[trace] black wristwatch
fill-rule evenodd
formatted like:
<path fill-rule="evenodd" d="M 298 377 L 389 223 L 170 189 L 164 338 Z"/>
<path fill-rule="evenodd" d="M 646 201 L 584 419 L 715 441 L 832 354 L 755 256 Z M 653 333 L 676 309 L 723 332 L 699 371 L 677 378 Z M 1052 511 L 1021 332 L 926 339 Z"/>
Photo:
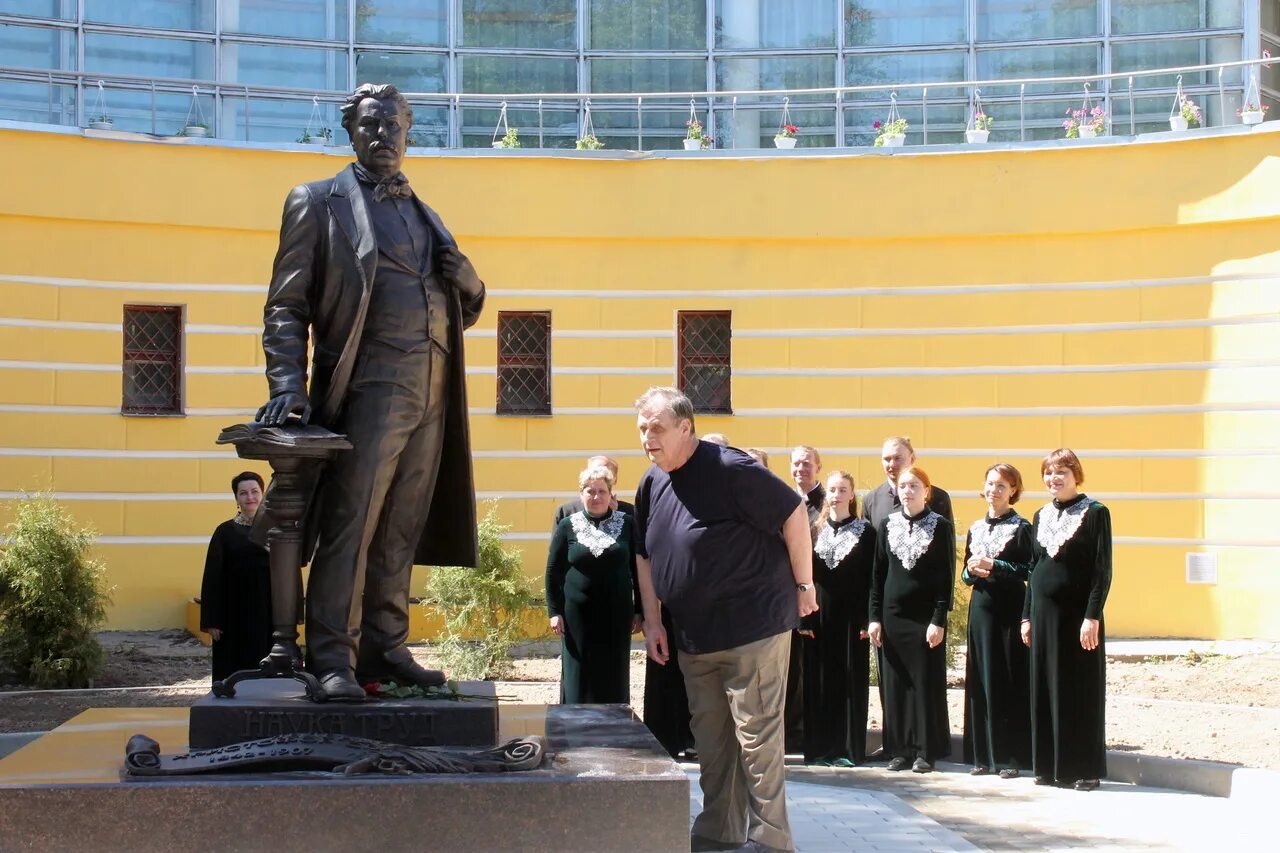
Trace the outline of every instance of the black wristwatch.
<path fill-rule="evenodd" d="M 796 589 L 801 592 L 805 592 L 810 590 L 814 588 L 814 585 L 811 583 L 796 583 Z"/>

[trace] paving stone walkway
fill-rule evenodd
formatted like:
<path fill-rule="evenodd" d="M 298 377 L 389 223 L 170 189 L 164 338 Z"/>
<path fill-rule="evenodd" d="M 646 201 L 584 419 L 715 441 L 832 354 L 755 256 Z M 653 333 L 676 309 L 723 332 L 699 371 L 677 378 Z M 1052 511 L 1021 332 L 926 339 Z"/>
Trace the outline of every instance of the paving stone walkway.
<path fill-rule="evenodd" d="M 788 812 L 798 853 L 851 850 L 866 851 L 972 851 L 979 849 L 958 834 L 912 808 L 895 795 L 877 791 L 857 790 L 788 780 L 787 790 Z M 690 806 L 691 822 L 702 809 L 702 797 L 696 769 L 687 771 L 691 782 Z"/>
<path fill-rule="evenodd" d="M 1087 793 L 1035 786 L 1029 776 L 1015 780 L 969 776 L 965 766 L 943 762 L 933 774 L 889 773 L 880 765 L 847 769 L 788 767 L 788 809 L 798 851 L 925 851 L 1016 850 L 1089 851 L 1272 851 L 1275 833 L 1268 815 L 1239 801 L 1105 781 L 1099 790 Z M 696 765 L 685 765 L 691 781 L 691 816 L 702 808 Z"/>

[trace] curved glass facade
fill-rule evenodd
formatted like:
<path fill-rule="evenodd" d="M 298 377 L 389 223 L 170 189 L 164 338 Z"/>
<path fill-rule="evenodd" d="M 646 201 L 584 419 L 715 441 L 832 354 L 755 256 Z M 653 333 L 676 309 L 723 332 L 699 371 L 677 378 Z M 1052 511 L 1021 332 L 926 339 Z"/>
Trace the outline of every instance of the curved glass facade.
<path fill-rule="evenodd" d="M 506 116 L 527 146 L 572 147 L 587 117 L 583 105 L 537 97 L 549 93 L 647 93 L 809 88 L 1091 74 L 1232 61 L 1280 51 L 1280 0 L 129 0 L 0 0 L 0 65 L 12 70 L 0 74 L 0 119 L 74 126 L 106 113 L 116 128 L 171 135 L 196 122 L 221 138 L 269 142 L 329 134 L 344 143 L 334 95 L 365 81 L 389 81 L 415 95 L 415 146 L 489 146 L 498 122 L 498 104 L 466 97 L 478 93 L 515 93 Z M 590 123 L 611 148 L 678 148 L 690 110 L 688 96 L 591 100 Z M 809 146 L 870 144 L 873 121 L 884 118 L 889 100 L 884 92 L 791 95 L 790 114 Z M 981 96 L 996 121 L 992 141 L 1060 137 L 1062 114 L 1083 99 L 1079 84 L 1029 86 L 1021 103 L 1017 86 L 989 87 Z M 697 97 L 693 109 L 722 147 L 751 148 L 767 145 L 783 119 L 780 96 Z M 898 107 L 911 124 L 911 143 L 961 141 L 970 87 L 937 87 L 899 91 Z M 1150 77 L 1101 88 L 1117 129 L 1128 130 L 1131 107 L 1137 131 L 1164 128 L 1176 80 Z M 1230 68 L 1219 83 L 1217 72 L 1185 76 L 1182 82 L 1216 125 L 1238 106 L 1246 80 Z M 1273 100 L 1280 82 L 1280 68 L 1259 70 L 1264 99 Z M 104 85 L 56 77 L 58 70 L 101 76 Z"/>

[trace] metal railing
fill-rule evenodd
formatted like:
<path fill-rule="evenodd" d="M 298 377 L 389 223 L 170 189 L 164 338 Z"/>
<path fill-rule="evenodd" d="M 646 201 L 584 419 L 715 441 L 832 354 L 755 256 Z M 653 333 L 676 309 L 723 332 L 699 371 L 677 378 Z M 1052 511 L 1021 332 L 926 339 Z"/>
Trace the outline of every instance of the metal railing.
<path fill-rule="evenodd" d="M 432 124 L 440 144 L 426 147 L 461 147 L 490 131 L 489 125 L 465 124 L 469 111 L 522 110 L 537 116 L 538 148 L 550 138 L 571 144 L 592 112 L 634 114 L 634 125 L 606 129 L 601 135 L 636 139 L 638 150 L 645 150 L 645 115 L 666 114 L 668 119 L 701 109 L 707 116 L 708 133 L 719 138 L 718 125 L 728 120 L 735 129 L 740 113 L 816 110 L 832 114 L 835 146 L 846 144 L 849 114 L 881 108 L 891 102 L 920 112 L 920 141 L 929 145 L 930 109 L 934 110 L 934 132 L 953 135 L 964 128 L 940 115 L 954 116 L 957 105 L 971 111 L 978 98 L 986 108 L 1018 107 L 1017 140 L 1026 141 L 1029 131 L 1058 127 L 1062 118 L 1027 117 L 1028 106 L 1093 99 L 1105 108 L 1108 132 L 1115 132 L 1116 105 L 1126 104 L 1129 136 L 1155 120 L 1138 118 L 1139 100 L 1175 97 L 1179 93 L 1217 98 L 1217 122 L 1205 111 L 1202 126 L 1233 124 L 1235 98 L 1261 104 L 1258 69 L 1280 60 L 1266 58 L 1101 74 L 974 80 L 881 83 L 793 89 L 642 92 L 485 93 L 404 92 L 415 109 L 434 109 L 445 118 Z M 277 86 L 270 87 L 212 81 L 0 66 L 0 82 L 47 86 L 44 123 L 85 126 L 100 102 L 105 112 L 129 117 L 129 128 L 162 136 L 182 109 L 160 107 L 161 99 L 177 104 L 174 97 L 211 100 L 212 137 L 250 141 L 282 141 L 280 137 L 299 128 L 301 112 L 285 117 L 291 105 L 329 108 L 333 114 L 349 92 Z M 0 115 L 38 114 L 33 105 L 0 88 Z M 669 122 L 667 127 L 654 127 L 651 119 L 647 137 L 656 144 L 684 137 L 683 123 Z M 142 92 L 144 105 L 112 108 L 110 95 L 133 97 Z M 1154 78 L 1169 78 L 1143 88 L 1135 83 Z M 1198 76 L 1202 81 L 1183 84 L 1184 79 Z M 323 127 L 338 129 L 325 118 Z"/>

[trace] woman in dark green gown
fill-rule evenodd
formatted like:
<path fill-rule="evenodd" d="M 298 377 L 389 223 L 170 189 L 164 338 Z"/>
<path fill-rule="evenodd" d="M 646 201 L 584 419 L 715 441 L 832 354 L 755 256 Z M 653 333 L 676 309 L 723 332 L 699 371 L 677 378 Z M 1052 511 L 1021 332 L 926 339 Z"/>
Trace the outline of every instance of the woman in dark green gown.
<path fill-rule="evenodd" d="M 562 637 L 562 703 L 575 704 L 629 703 L 630 638 L 636 627 L 639 598 L 636 593 L 634 531 L 631 515 L 610 509 L 614 478 L 608 469 L 599 465 L 581 473 L 579 483 L 584 509 L 561 519 L 553 533 L 546 567 L 546 594 L 551 629 Z"/>
<path fill-rule="evenodd" d="M 1022 628 L 1024 642 L 1030 646 L 1031 715 L 1033 739 L 1033 766 L 1036 784 L 1070 786 L 1083 791 L 1096 789 L 1106 772 L 1105 743 L 1105 637 L 1103 610 L 1112 578 L 1112 531 L 1108 508 L 1077 490 L 1084 481 L 1083 469 L 1073 451 L 1061 448 L 1050 453 L 1042 463 L 1042 475 L 1053 500 L 1036 512 L 1034 523 L 1036 560 L 1031 575 Z"/>
<path fill-rule="evenodd" d="M 852 475 L 838 470 L 827 478 L 825 503 L 817 522 L 818 533 L 814 544 L 813 575 L 818 595 L 819 610 L 803 621 L 804 699 L 803 739 L 805 764 L 848 767 L 865 762 L 868 708 L 869 644 L 867 629 L 868 604 L 876 533 L 867 521 L 856 517 L 856 497 Z"/>
<path fill-rule="evenodd" d="M 887 769 L 894 771 L 910 769 L 921 774 L 933 771 L 936 760 L 950 754 L 945 651 L 946 616 L 951 607 L 955 560 L 955 537 L 952 523 L 927 507 L 929 481 L 926 473 L 914 466 L 898 476 L 897 487 L 902 509 L 889 514 L 878 526 L 870 596 L 868 633 L 873 643 L 883 648 L 884 720 L 886 739 L 894 753 Z"/>
<path fill-rule="evenodd" d="M 983 491 L 990 510 L 970 527 L 966 539 L 962 580 L 972 588 L 968 619 L 963 749 L 965 761 L 971 764 L 973 776 L 998 771 L 1001 778 L 1015 778 L 1031 767 L 1030 719 L 1027 651 L 1020 638 L 1020 622 L 1024 605 L 1026 580 L 1033 558 L 1033 536 L 1030 524 L 1010 507 L 1022 496 L 1022 477 L 1016 468 L 1003 462 L 989 467 Z"/>

